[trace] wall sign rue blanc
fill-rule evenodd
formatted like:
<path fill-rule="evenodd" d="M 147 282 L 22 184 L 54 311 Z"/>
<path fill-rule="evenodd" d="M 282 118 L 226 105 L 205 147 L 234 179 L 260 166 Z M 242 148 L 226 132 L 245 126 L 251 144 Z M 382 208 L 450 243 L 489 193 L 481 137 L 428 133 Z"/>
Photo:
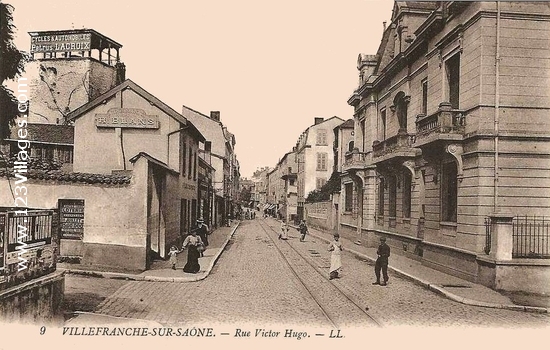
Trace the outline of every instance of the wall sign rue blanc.
<path fill-rule="evenodd" d="M 157 115 L 147 115 L 144 110 L 133 108 L 112 108 L 105 114 L 96 114 L 95 119 L 96 127 L 101 128 L 128 128 L 151 129 L 157 129 L 161 126 Z"/>

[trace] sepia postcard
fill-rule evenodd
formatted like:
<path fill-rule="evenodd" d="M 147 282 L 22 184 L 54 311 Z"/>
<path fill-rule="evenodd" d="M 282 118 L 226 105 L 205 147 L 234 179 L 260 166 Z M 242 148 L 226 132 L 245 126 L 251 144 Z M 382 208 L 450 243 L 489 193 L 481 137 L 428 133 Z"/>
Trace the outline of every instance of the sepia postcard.
<path fill-rule="evenodd" d="M 335 348 L 345 346 L 388 348 L 543 347 L 550 324 L 550 4 L 544 1 L 407 1 L 373 0 L 318 1 L 186 0 L 132 1 L 6 0 L 0 1 L 0 305 L 0 349 L 34 346 L 64 348 L 197 346 Z"/>

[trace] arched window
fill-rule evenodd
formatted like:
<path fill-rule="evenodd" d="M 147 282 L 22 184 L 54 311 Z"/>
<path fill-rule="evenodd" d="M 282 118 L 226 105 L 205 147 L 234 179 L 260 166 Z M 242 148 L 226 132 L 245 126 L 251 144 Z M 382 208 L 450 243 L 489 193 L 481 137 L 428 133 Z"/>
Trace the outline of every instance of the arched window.
<path fill-rule="evenodd" d="M 348 145 L 348 152 L 349 152 L 353 151 L 354 147 L 354 141 L 350 141 Z"/>

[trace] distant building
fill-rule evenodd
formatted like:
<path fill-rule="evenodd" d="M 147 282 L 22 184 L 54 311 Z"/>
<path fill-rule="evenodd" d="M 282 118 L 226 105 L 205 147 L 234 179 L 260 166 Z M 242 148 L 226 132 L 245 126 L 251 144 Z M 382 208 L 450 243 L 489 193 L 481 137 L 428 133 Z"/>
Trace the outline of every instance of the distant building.
<path fill-rule="evenodd" d="M 254 172 L 252 177 L 252 181 L 254 181 L 254 189 L 253 196 L 256 207 L 261 210 L 265 208 L 268 203 L 267 198 L 267 174 L 272 170 L 268 167 L 262 167 Z"/>
<path fill-rule="evenodd" d="M 306 129 L 300 136 L 296 144 L 295 149 L 297 168 L 297 215 L 298 219 L 304 219 L 304 204 L 308 194 L 312 191 L 321 188 L 328 180 L 333 172 L 334 158 L 333 144 L 334 140 L 334 128 L 345 121 L 335 116 L 328 119 L 317 117 L 314 120 L 314 124 Z"/>
<path fill-rule="evenodd" d="M 182 115 L 194 124 L 205 136 L 208 141 L 204 147 L 210 150 L 211 165 L 215 170 L 215 174 L 213 180 L 213 185 L 215 197 L 214 203 L 213 224 L 216 227 L 227 223 L 228 217 L 233 214 L 234 204 L 238 194 L 238 181 L 240 177 L 240 173 L 238 161 L 235 154 L 235 148 L 236 142 L 235 138 L 220 121 L 220 111 L 214 111 L 210 112 L 210 116 L 205 115 L 186 106 L 182 106 Z"/>

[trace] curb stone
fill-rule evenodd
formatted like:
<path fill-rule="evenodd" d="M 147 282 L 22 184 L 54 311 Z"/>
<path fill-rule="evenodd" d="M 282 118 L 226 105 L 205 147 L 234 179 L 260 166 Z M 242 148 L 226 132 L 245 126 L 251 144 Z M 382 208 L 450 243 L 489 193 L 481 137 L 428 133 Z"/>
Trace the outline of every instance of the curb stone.
<path fill-rule="evenodd" d="M 516 311 L 520 311 L 536 313 L 550 313 L 549 308 L 531 306 L 517 305 L 503 304 L 489 303 L 466 298 L 457 295 L 444 289 L 441 287 L 404 272 L 389 265 L 387 269 L 402 277 L 406 278 L 427 289 L 443 296 L 451 300 L 467 305 L 482 307 L 501 309 Z M 371 262 L 375 262 L 376 260 L 364 254 L 345 247 L 342 249 Z M 331 241 L 315 233 L 309 232 L 310 235 L 329 243 Z"/>
<path fill-rule="evenodd" d="M 149 276 L 144 276 L 135 274 L 123 273 L 103 272 L 99 271 L 89 270 L 71 269 L 59 268 L 59 270 L 69 274 L 80 275 L 99 278 L 118 279 L 136 281 L 161 282 L 174 282 L 176 283 L 193 282 L 199 281 L 204 279 L 208 276 L 227 245 L 233 236 L 240 224 L 240 220 L 232 230 L 216 254 L 212 259 L 205 272 L 197 276 L 175 277 L 164 277 L 148 275 Z"/>

